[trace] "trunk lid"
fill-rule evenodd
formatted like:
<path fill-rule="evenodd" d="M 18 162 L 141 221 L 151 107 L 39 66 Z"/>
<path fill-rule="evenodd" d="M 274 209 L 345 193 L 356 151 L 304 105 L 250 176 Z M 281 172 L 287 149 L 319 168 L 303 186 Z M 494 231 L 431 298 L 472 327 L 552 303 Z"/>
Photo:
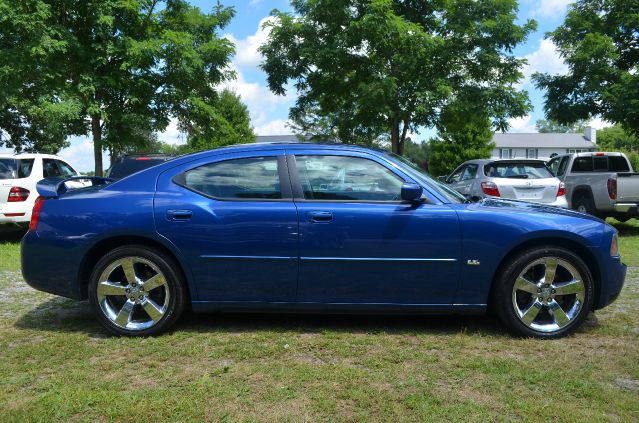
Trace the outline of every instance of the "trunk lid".
<path fill-rule="evenodd" d="M 559 188 L 560 181 L 555 178 L 527 179 L 518 178 L 493 178 L 493 182 L 497 185 L 502 198 L 524 201 L 546 203 L 552 203 L 556 201 Z"/>

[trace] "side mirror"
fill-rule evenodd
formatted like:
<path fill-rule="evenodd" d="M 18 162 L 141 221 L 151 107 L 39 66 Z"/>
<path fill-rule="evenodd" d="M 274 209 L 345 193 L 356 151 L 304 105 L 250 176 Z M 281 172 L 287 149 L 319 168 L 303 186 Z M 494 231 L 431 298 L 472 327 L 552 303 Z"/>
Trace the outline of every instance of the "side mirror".
<path fill-rule="evenodd" d="M 449 183 L 447 182 L 448 176 L 449 175 L 445 175 L 437 177 L 438 180 L 444 183 Z"/>
<path fill-rule="evenodd" d="M 403 183 L 401 190 L 401 200 L 409 202 L 421 202 L 421 198 L 423 193 L 423 188 L 417 184 L 407 183 Z"/>

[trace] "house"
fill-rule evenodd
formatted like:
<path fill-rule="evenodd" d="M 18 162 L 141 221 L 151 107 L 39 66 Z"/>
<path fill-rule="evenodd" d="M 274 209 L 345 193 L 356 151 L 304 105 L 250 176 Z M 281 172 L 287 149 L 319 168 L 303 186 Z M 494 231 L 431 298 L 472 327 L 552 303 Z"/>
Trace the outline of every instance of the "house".
<path fill-rule="evenodd" d="M 261 136 L 257 135 L 255 142 L 258 143 L 293 143 L 301 141 L 296 135 L 271 135 Z"/>
<path fill-rule="evenodd" d="M 494 133 L 493 140 L 495 147 L 491 154 L 491 158 L 495 159 L 522 158 L 533 158 L 537 159 L 548 160 L 555 155 L 570 153 L 588 152 L 597 150 L 596 137 L 596 129 L 588 127 L 583 134 L 573 133 Z"/>

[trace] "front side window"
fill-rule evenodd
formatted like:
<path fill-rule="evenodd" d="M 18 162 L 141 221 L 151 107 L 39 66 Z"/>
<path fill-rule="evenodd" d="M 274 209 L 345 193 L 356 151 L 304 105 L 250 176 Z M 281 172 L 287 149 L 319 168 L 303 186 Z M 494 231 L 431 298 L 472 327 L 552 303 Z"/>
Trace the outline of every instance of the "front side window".
<path fill-rule="evenodd" d="M 556 158 L 554 158 L 548 162 L 548 167 L 553 174 L 553 175 L 557 176 L 560 162 L 562 158 L 558 157 Z"/>
<path fill-rule="evenodd" d="M 77 173 L 71 166 L 66 163 L 62 161 L 56 161 L 62 175 L 62 176 L 67 177 L 73 177 L 77 175 Z"/>
<path fill-rule="evenodd" d="M 279 176 L 277 157 L 254 157 L 248 158 L 234 159 L 212 163 L 189 170 L 177 178 L 179 184 L 204 195 L 218 199 L 236 200 L 259 199 L 281 199 L 282 195 Z"/>
<path fill-rule="evenodd" d="M 401 197 L 401 188 L 404 180 L 384 166 L 372 160 L 357 157 L 309 155 L 310 156 L 296 156 L 296 162 L 305 200 L 367 201 L 398 201 Z"/>
<path fill-rule="evenodd" d="M 50 159 L 43 159 L 43 174 L 44 178 L 56 177 L 60 177 L 63 175 L 62 174 L 56 163 L 56 160 Z"/>

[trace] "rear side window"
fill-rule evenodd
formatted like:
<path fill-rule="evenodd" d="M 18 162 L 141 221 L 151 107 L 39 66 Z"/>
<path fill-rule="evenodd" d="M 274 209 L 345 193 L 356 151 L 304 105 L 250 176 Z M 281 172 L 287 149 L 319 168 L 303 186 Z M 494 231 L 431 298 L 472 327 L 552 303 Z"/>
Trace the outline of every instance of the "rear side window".
<path fill-rule="evenodd" d="M 28 178 L 31 174 L 33 167 L 34 159 L 0 159 L 0 180 L 5 179 L 15 179 Z"/>
<path fill-rule="evenodd" d="M 190 170 L 176 178 L 176 182 L 196 192 L 218 199 L 282 199 L 277 157 L 254 157 L 229 160 L 212 163 Z"/>
<path fill-rule="evenodd" d="M 145 157 L 128 157 L 114 163 L 108 173 L 108 177 L 116 179 L 121 179 L 138 172 L 165 162 L 165 158 Z"/>
<path fill-rule="evenodd" d="M 575 157 L 572 167 L 572 172 L 593 172 L 593 162 L 591 156 L 587 156 L 585 157 Z"/>
<path fill-rule="evenodd" d="M 308 200 L 363 201 L 392 201 L 399 200 L 401 196 L 402 179 L 384 166 L 374 161 L 365 158 L 342 156 L 296 156 L 296 163 L 304 194 L 304 198 Z"/>
<path fill-rule="evenodd" d="M 630 170 L 627 160 L 622 156 L 609 156 L 609 170 L 612 172 L 629 172 Z"/>

